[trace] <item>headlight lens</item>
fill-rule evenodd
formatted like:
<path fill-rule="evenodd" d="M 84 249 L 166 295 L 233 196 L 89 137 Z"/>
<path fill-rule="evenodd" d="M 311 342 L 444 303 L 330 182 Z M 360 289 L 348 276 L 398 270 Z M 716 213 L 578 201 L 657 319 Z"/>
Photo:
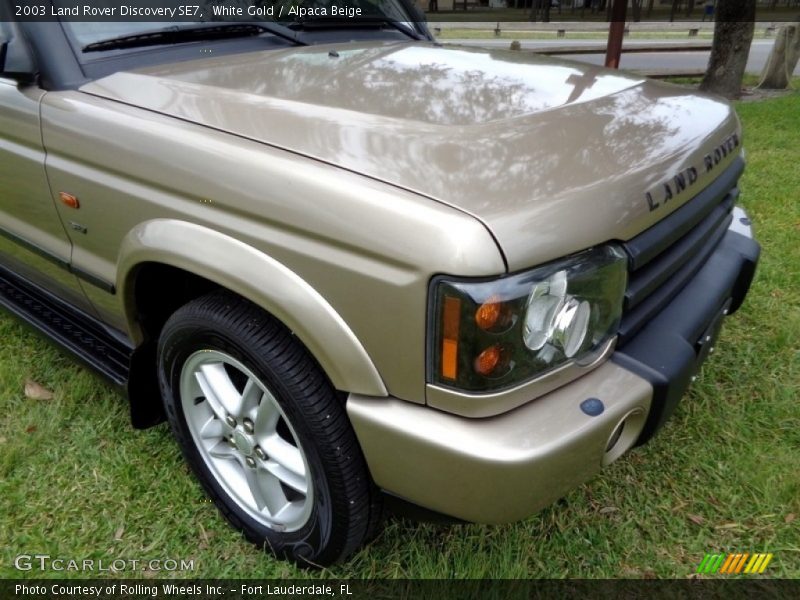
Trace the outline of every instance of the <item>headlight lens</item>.
<path fill-rule="evenodd" d="M 614 246 L 603 246 L 531 270 L 490 281 L 461 281 L 445 277 L 436 278 L 433 283 L 432 314 L 434 321 L 428 380 L 434 383 L 467 391 L 483 392 L 496 391 L 513 386 L 571 362 L 580 364 L 590 358 L 615 335 L 620 319 L 627 276 L 625 254 Z"/>
<path fill-rule="evenodd" d="M 573 358 L 586 339 L 591 311 L 591 307 L 588 301 L 579 299 L 567 293 L 568 283 L 568 275 L 566 270 L 559 270 L 546 280 L 535 284 L 527 300 L 523 328 L 523 342 L 530 351 L 539 351 L 549 342 L 560 350 L 568 358 Z"/>

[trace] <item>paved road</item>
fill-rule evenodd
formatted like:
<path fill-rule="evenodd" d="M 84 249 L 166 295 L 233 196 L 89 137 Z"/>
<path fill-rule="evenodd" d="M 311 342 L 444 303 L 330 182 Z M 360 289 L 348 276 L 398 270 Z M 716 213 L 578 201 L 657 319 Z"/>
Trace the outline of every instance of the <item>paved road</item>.
<path fill-rule="evenodd" d="M 621 54 L 621 68 L 626 69 L 654 71 L 660 69 L 672 70 L 683 69 L 703 69 L 707 66 L 709 51 L 699 52 L 678 52 Z M 753 40 L 747 66 L 747 73 L 760 74 L 772 48 L 773 39 Z M 560 39 L 558 40 L 521 40 L 522 49 L 531 49 L 551 46 L 596 46 L 604 44 L 603 40 L 578 40 Z M 462 40 L 442 40 L 446 43 L 488 47 L 493 48 L 508 48 L 511 40 L 479 39 L 464 39 Z M 572 55 L 567 58 L 594 64 L 603 65 L 604 54 L 588 54 L 586 55 Z M 640 45 L 675 44 L 676 40 L 637 40 L 625 44 Z M 695 38 L 690 42 L 695 44 L 709 42 L 709 40 L 699 40 Z M 800 75 L 800 63 L 793 74 Z"/>

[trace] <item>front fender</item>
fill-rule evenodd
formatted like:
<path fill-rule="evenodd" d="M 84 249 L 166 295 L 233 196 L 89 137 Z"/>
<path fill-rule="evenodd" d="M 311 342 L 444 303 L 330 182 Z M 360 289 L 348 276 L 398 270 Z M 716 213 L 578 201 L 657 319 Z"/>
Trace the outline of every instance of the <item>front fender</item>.
<path fill-rule="evenodd" d="M 118 266 L 117 287 L 121 294 L 129 330 L 137 343 L 142 342 L 142 333 L 137 323 L 134 290 L 136 265 L 152 262 L 173 266 L 202 277 L 236 293 L 260 306 L 278 319 L 301 340 L 314 356 L 337 389 L 366 395 L 387 396 L 387 390 L 369 355 L 347 324 L 328 302 L 304 280 L 284 265 L 255 248 L 225 234 L 193 223 L 171 219 L 154 219 L 140 224 L 127 234 L 121 246 Z"/>

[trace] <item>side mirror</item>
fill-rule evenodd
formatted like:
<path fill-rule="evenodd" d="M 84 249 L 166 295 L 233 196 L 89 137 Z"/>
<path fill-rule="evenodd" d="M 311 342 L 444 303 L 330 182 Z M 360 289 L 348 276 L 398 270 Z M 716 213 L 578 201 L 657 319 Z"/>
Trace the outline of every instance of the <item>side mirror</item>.
<path fill-rule="evenodd" d="M 17 24 L 10 21 L 0 20 L 0 76 L 23 81 L 30 81 L 35 77 L 36 67 L 31 50 L 22 35 Z"/>
<path fill-rule="evenodd" d="M 7 52 L 8 42 L 4 34 L 4 32 L 0 31 L 0 73 L 5 72 L 5 64 Z"/>

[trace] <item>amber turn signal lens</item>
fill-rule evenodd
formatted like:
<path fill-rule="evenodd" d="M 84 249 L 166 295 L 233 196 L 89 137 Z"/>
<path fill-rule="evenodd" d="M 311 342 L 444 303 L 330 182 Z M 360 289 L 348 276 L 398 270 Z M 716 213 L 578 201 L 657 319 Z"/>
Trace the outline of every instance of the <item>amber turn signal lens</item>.
<path fill-rule="evenodd" d="M 61 191 L 63 192 L 59 192 L 59 199 L 64 205 L 74 209 L 77 209 L 81 206 L 77 197 L 71 194 Z"/>
<path fill-rule="evenodd" d="M 475 360 L 474 367 L 476 373 L 483 376 L 487 376 L 493 373 L 501 361 L 502 355 L 501 347 L 494 345 L 482 351 Z"/>
<path fill-rule="evenodd" d="M 477 310 L 475 314 L 475 321 L 480 328 L 487 331 L 495 328 L 504 324 L 507 316 L 507 308 L 505 304 L 501 302 L 498 296 L 494 295 L 486 300 Z"/>
<path fill-rule="evenodd" d="M 455 380 L 457 376 L 458 342 L 461 310 L 461 303 L 459 299 L 454 297 L 446 296 L 444 300 L 443 313 L 443 329 L 442 352 L 441 376 L 446 379 Z"/>

